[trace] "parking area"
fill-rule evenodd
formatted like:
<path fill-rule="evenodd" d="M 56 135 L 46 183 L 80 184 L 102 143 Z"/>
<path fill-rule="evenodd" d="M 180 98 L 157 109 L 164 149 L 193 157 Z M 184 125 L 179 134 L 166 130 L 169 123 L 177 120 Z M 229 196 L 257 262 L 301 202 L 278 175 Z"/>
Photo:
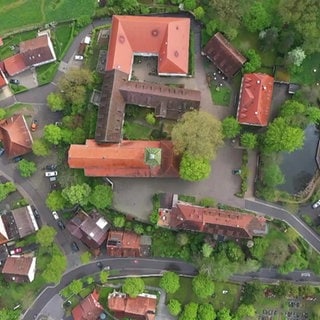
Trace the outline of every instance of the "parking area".
<path fill-rule="evenodd" d="M 37 75 L 35 69 L 36 68 L 31 68 L 15 76 L 11 77 L 8 78 L 9 81 L 13 79 L 17 80 L 19 81 L 19 85 L 26 87 L 27 89 L 31 89 L 36 87 L 38 86 Z"/>

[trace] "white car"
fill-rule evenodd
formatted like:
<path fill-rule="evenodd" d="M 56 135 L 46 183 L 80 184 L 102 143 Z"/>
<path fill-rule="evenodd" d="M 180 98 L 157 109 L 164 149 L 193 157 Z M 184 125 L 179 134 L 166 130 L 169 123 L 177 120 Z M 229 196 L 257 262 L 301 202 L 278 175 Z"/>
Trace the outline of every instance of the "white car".
<path fill-rule="evenodd" d="M 56 211 L 52 211 L 52 214 L 55 220 L 59 220 L 59 217 L 57 212 Z"/>
<path fill-rule="evenodd" d="M 318 208 L 320 205 L 320 200 L 319 200 L 313 204 L 312 207 L 314 209 Z"/>
<path fill-rule="evenodd" d="M 81 55 L 75 55 L 74 58 L 76 61 L 81 61 L 85 58 Z"/>
<path fill-rule="evenodd" d="M 56 171 L 46 171 L 45 173 L 45 177 L 53 177 L 58 175 L 58 172 Z"/>

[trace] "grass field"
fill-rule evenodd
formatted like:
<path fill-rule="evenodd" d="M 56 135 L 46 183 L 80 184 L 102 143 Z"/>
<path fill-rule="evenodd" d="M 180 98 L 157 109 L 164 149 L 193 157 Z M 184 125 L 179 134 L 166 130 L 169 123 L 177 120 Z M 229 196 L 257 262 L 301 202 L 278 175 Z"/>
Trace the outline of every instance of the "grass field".
<path fill-rule="evenodd" d="M 5 35 L 9 32 L 25 27 L 31 26 L 42 25 L 49 22 L 56 21 L 56 22 L 71 19 L 75 19 L 84 15 L 92 16 L 95 10 L 96 0 L 77 0 L 76 6 L 74 0 L 14 0 L 16 1 L 8 0 L 0 0 L 0 26 L 1 34 Z"/>

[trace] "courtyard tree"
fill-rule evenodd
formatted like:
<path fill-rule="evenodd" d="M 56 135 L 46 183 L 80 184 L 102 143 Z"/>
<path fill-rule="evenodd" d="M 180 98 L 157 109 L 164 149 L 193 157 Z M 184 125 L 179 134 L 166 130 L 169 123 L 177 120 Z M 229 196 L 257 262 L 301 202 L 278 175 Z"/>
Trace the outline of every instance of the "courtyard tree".
<path fill-rule="evenodd" d="M 47 96 L 47 102 L 51 111 L 55 112 L 56 111 L 61 111 L 63 110 L 65 106 L 65 102 L 61 94 L 52 92 Z"/>
<path fill-rule="evenodd" d="M 301 47 L 297 47 L 292 50 L 288 52 L 288 63 L 292 64 L 295 66 L 300 67 L 302 63 L 306 57 L 306 55 L 304 51 Z"/>
<path fill-rule="evenodd" d="M 62 132 L 60 127 L 55 125 L 56 124 L 49 124 L 44 127 L 44 139 L 50 143 L 57 145 L 59 144 L 62 138 Z"/>
<path fill-rule="evenodd" d="M 127 294 L 131 297 L 134 298 L 138 296 L 140 294 L 144 292 L 145 286 L 143 279 L 142 279 L 138 277 L 135 277 L 131 278 L 126 278 L 122 287 L 123 292 Z"/>
<path fill-rule="evenodd" d="M 244 72 L 247 73 L 251 73 L 255 71 L 261 67 L 261 58 L 257 52 L 253 49 L 249 49 L 245 54 L 248 60 L 245 64 L 244 67 Z"/>
<path fill-rule="evenodd" d="M 70 286 L 68 286 L 71 292 L 71 293 L 76 295 L 80 293 L 82 291 L 83 287 L 83 281 L 82 283 L 81 279 L 75 279 L 77 280 L 73 280 L 69 285 Z"/>
<path fill-rule="evenodd" d="M 48 155 L 50 151 L 48 143 L 43 139 L 37 139 L 33 141 L 32 148 L 33 153 L 37 156 L 46 156 Z"/>
<path fill-rule="evenodd" d="M 253 305 L 251 304 L 240 304 L 240 305 L 237 310 L 236 315 L 237 319 L 241 320 L 244 319 L 255 319 L 256 313 L 256 311 Z"/>
<path fill-rule="evenodd" d="M 16 191 L 16 187 L 13 182 L 8 182 L 4 183 L 1 183 L 0 186 L 0 201 L 4 200 L 9 194 L 15 191 Z"/>
<path fill-rule="evenodd" d="M 260 2 L 256 1 L 250 6 L 250 7 L 248 11 L 246 11 L 243 17 L 243 22 L 248 31 L 253 32 L 260 31 L 264 29 L 265 29 L 271 25 L 271 17 L 264 6 L 264 4 Z"/>
<path fill-rule="evenodd" d="M 168 304 L 167 305 L 168 310 L 171 315 L 175 316 L 179 315 L 182 309 L 181 304 L 177 299 L 170 299 Z"/>
<path fill-rule="evenodd" d="M 180 155 L 187 153 L 198 159 L 202 159 L 211 160 L 215 158 L 217 149 L 223 144 L 223 138 L 221 125 L 220 121 L 206 112 L 194 110 L 196 111 L 186 112 L 173 128 L 171 135 L 175 153 Z"/>
<path fill-rule="evenodd" d="M 57 233 L 57 232 L 54 228 L 47 225 L 43 225 L 42 228 L 37 231 L 36 236 L 36 241 L 41 247 L 45 247 L 46 248 L 52 246 L 54 239 Z"/>
<path fill-rule="evenodd" d="M 199 298 L 206 298 L 210 296 L 214 293 L 214 284 L 213 282 L 207 275 L 203 274 L 200 273 L 200 274 L 194 277 L 192 281 L 192 285 L 193 291 Z"/>
<path fill-rule="evenodd" d="M 228 308 L 224 307 L 225 308 L 220 309 L 217 314 L 218 319 L 221 320 L 232 320 L 233 318 L 231 314 L 231 312 Z"/>
<path fill-rule="evenodd" d="M 176 239 L 177 243 L 180 247 L 186 246 L 189 242 L 189 236 L 188 234 L 183 232 L 179 232 L 177 235 Z"/>
<path fill-rule="evenodd" d="M 113 192 L 110 186 L 104 185 L 96 185 L 91 192 L 90 196 L 89 197 L 89 202 L 93 205 L 98 209 L 104 209 L 111 206 L 112 204 L 113 196 Z"/>
<path fill-rule="evenodd" d="M 106 283 L 108 279 L 109 275 L 109 272 L 106 270 L 102 270 L 99 275 L 100 281 L 102 284 Z"/>
<path fill-rule="evenodd" d="M 241 146 L 245 147 L 246 149 L 251 150 L 255 149 L 257 145 L 257 135 L 253 133 L 249 132 L 246 132 L 241 135 L 240 140 Z"/>
<path fill-rule="evenodd" d="M 210 176 L 211 170 L 211 166 L 210 162 L 206 159 L 198 157 L 195 157 L 189 154 L 190 153 L 185 153 L 182 158 L 180 165 L 179 173 L 181 178 L 188 181 L 199 181 L 205 179 Z"/>
<path fill-rule="evenodd" d="M 202 251 L 203 257 L 207 258 L 210 257 L 213 251 L 213 247 L 208 243 L 205 242 L 202 247 Z"/>
<path fill-rule="evenodd" d="M 33 175 L 37 170 L 36 163 L 34 162 L 23 159 L 20 162 L 19 160 L 18 166 L 17 166 L 21 176 L 27 178 Z"/>
<path fill-rule="evenodd" d="M 198 308 L 197 315 L 198 315 L 198 319 L 205 320 L 215 320 L 216 318 L 216 313 L 212 305 L 213 304 L 207 303 L 203 303 L 205 304 L 200 304 Z"/>
<path fill-rule="evenodd" d="M 155 125 L 156 121 L 155 115 L 152 111 L 151 113 L 147 113 L 147 114 L 145 118 L 146 122 L 151 125 Z"/>
<path fill-rule="evenodd" d="M 53 190 L 47 195 L 46 202 L 47 207 L 51 210 L 57 211 L 65 208 L 66 203 L 66 199 L 62 196 L 62 194 L 60 190 Z"/>
<path fill-rule="evenodd" d="M 194 14 L 196 20 L 202 20 L 204 18 L 205 14 L 205 12 L 202 6 L 199 6 L 193 10 L 193 14 Z"/>
<path fill-rule="evenodd" d="M 239 123 L 234 117 L 230 116 L 228 117 L 226 117 L 222 122 L 222 131 L 225 138 L 234 138 L 240 134 L 241 128 L 241 127 Z"/>
<path fill-rule="evenodd" d="M 125 216 L 121 214 L 118 214 L 113 217 L 113 226 L 116 228 L 123 228 L 125 226 L 126 218 Z"/>
<path fill-rule="evenodd" d="M 302 147 L 304 142 L 304 132 L 301 128 L 289 126 L 286 121 L 283 117 L 278 117 L 270 124 L 266 132 L 263 137 L 263 145 L 262 150 L 266 153 L 279 152 L 281 151 L 292 152 Z"/>
<path fill-rule="evenodd" d="M 64 188 L 62 191 L 62 196 L 72 205 L 78 204 L 82 205 L 86 205 L 87 204 L 89 200 L 89 196 L 91 192 L 91 188 L 88 184 L 84 183 L 83 183 Z"/>
<path fill-rule="evenodd" d="M 174 294 L 180 287 L 180 280 L 179 275 L 174 272 L 170 271 L 166 271 L 163 275 L 161 279 L 159 284 L 162 289 L 166 291 L 166 293 Z"/>
<path fill-rule="evenodd" d="M 196 320 L 197 318 L 197 314 L 199 305 L 198 304 L 194 302 L 189 302 L 191 303 L 186 304 L 184 308 L 182 313 L 181 314 L 178 319 L 181 320 Z"/>
<path fill-rule="evenodd" d="M 197 4 L 196 0 L 184 0 L 183 2 L 184 8 L 185 10 L 190 11 L 194 10 L 196 8 Z"/>

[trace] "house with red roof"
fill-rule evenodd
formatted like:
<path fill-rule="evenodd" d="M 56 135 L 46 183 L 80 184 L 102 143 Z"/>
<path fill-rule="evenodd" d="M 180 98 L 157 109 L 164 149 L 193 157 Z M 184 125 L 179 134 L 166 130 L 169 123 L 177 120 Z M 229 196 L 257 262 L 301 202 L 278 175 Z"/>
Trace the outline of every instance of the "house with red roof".
<path fill-rule="evenodd" d="M 271 108 L 272 96 L 273 92 L 274 78 L 268 74 L 256 73 L 249 74 L 245 74 L 242 79 L 238 104 L 237 115 L 237 119 L 240 124 L 258 126 L 267 126 L 268 124 Z"/>
<path fill-rule="evenodd" d="M 266 219 L 263 217 L 231 210 L 223 210 L 216 208 L 208 208 L 194 205 L 183 201 L 179 201 L 177 196 L 172 197 L 173 203 L 167 208 L 159 208 L 159 215 L 158 226 L 169 228 L 176 230 L 187 230 L 194 231 L 235 239 L 251 239 L 255 236 L 263 236 L 267 234 L 268 230 Z"/>
<path fill-rule="evenodd" d="M 9 158 L 13 158 L 30 152 L 32 151 L 32 146 L 33 140 L 29 129 L 24 116 L 20 114 L 17 114 L 11 117 L 0 121 L 0 138 L 3 142 L 3 145 L 6 153 Z"/>
<path fill-rule="evenodd" d="M 129 75 L 131 74 L 134 55 L 145 56 L 158 56 L 158 75 L 184 76 L 188 75 L 189 48 L 190 24 L 190 18 L 170 17 L 144 16 L 125 16 L 113 15 L 106 66 L 105 71 L 110 70 L 117 69 Z"/>
<path fill-rule="evenodd" d="M 72 310 L 72 314 L 73 320 L 91 320 L 106 319 L 106 314 L 105 316 L 104 310 L 102 306 L 99 302 L 99 294 L 95 289 L 93 292 L 84 299 Z"/>
<path fill-rule="evenodd" d="M 141 320 L 155 320 L 156 316 L 157 297 L 156 295 L 148 294 L 144 293 L 139 295 L 135 298 L 132 298 L 123 293 L 118 292 L 114 292 L 109 294 L 108 299 L 108 307 L 114 314 L 117 319 L 127 318 Z"/>
<path fill-rule="evenodd" d="M 70 168 L 83 169 L 86 176 L 91 176 L 102 177 L 106 176 L 111 177 L 179 177 L 179 166 L 180 158 L 174 154 L 172 142 L 165 140 L 157 141 L 125 140 L 120 143 L 98 144 L 95 140 L 87 139 L 85 145 L 78 145 L 74 144 L 70 146 L 68 154 L 68 163 Z"/>
<path fill-rule="evenodd" d="M 28 40 L 21 42 L 19 46 L 19 53 L 7 58 L 3 60 L 5 71 L 11 76 L 18 74 L 30 68 L 39 66 L 56 61 L 56 57 L 52 43 L 48 32 L 43 32 L 38 34 L 38 37 Z"/>
<path fill-rule="evenodd" d="M 31 282 L 35 279 L 36 265 L 36 257 L 24 257 L 12 256 L 7 258 L 3 267 L 2 272 L 4 279 L 9 282 L 14 282 L 18 283 Z"/>
<path fill-rule="evenodd" d="M 1 66 L 0 69 L 0 89 L 1 89 L 7 85 L 8 83 L 8 82 L 2 70 L 1 71 Z"/>

